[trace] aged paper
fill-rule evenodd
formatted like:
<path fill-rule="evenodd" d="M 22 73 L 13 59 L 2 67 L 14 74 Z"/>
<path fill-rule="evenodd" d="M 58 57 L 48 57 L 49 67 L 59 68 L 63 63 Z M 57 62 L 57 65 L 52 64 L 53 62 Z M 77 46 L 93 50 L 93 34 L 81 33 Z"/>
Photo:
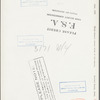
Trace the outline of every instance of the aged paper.
<path fill-rule="evenodd" d="M 98 15 L 99 17 L 99 0 L 1 0 L 1 42 L 1 100 L 99 100 L 99 59 L 98 55 L 99 49 L 99 23 L 98 25 L 99 20 Z"/>

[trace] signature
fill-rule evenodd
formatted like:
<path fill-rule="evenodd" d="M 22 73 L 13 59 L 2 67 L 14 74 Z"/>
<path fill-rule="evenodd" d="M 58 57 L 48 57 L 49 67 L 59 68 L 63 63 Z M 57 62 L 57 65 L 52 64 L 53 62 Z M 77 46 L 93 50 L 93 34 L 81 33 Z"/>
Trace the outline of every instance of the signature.
<path fill-rule="evenodd" d="M 54 45 L 50 45 L 50 44 L 42 46 L 34 46 L 33 49 L 34 47 L 34 52 L 49 52 L 53 50 L 57 52 L 63 52 L 65 55 L 68 50 L 72 45 L 71 43 L 67 43 L 66 41 L 62 43 L 58 43 Z"/>

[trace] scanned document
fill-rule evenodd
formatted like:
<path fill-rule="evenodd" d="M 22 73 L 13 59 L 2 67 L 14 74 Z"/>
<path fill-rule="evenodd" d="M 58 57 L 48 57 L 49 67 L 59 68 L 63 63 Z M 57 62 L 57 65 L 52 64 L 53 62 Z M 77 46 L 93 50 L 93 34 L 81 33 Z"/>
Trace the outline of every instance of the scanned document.
<path fill-rule="evenodd" d="M 99 100 L 99 22 L 99 0 L 1 0 L 1 100 Z"/>

